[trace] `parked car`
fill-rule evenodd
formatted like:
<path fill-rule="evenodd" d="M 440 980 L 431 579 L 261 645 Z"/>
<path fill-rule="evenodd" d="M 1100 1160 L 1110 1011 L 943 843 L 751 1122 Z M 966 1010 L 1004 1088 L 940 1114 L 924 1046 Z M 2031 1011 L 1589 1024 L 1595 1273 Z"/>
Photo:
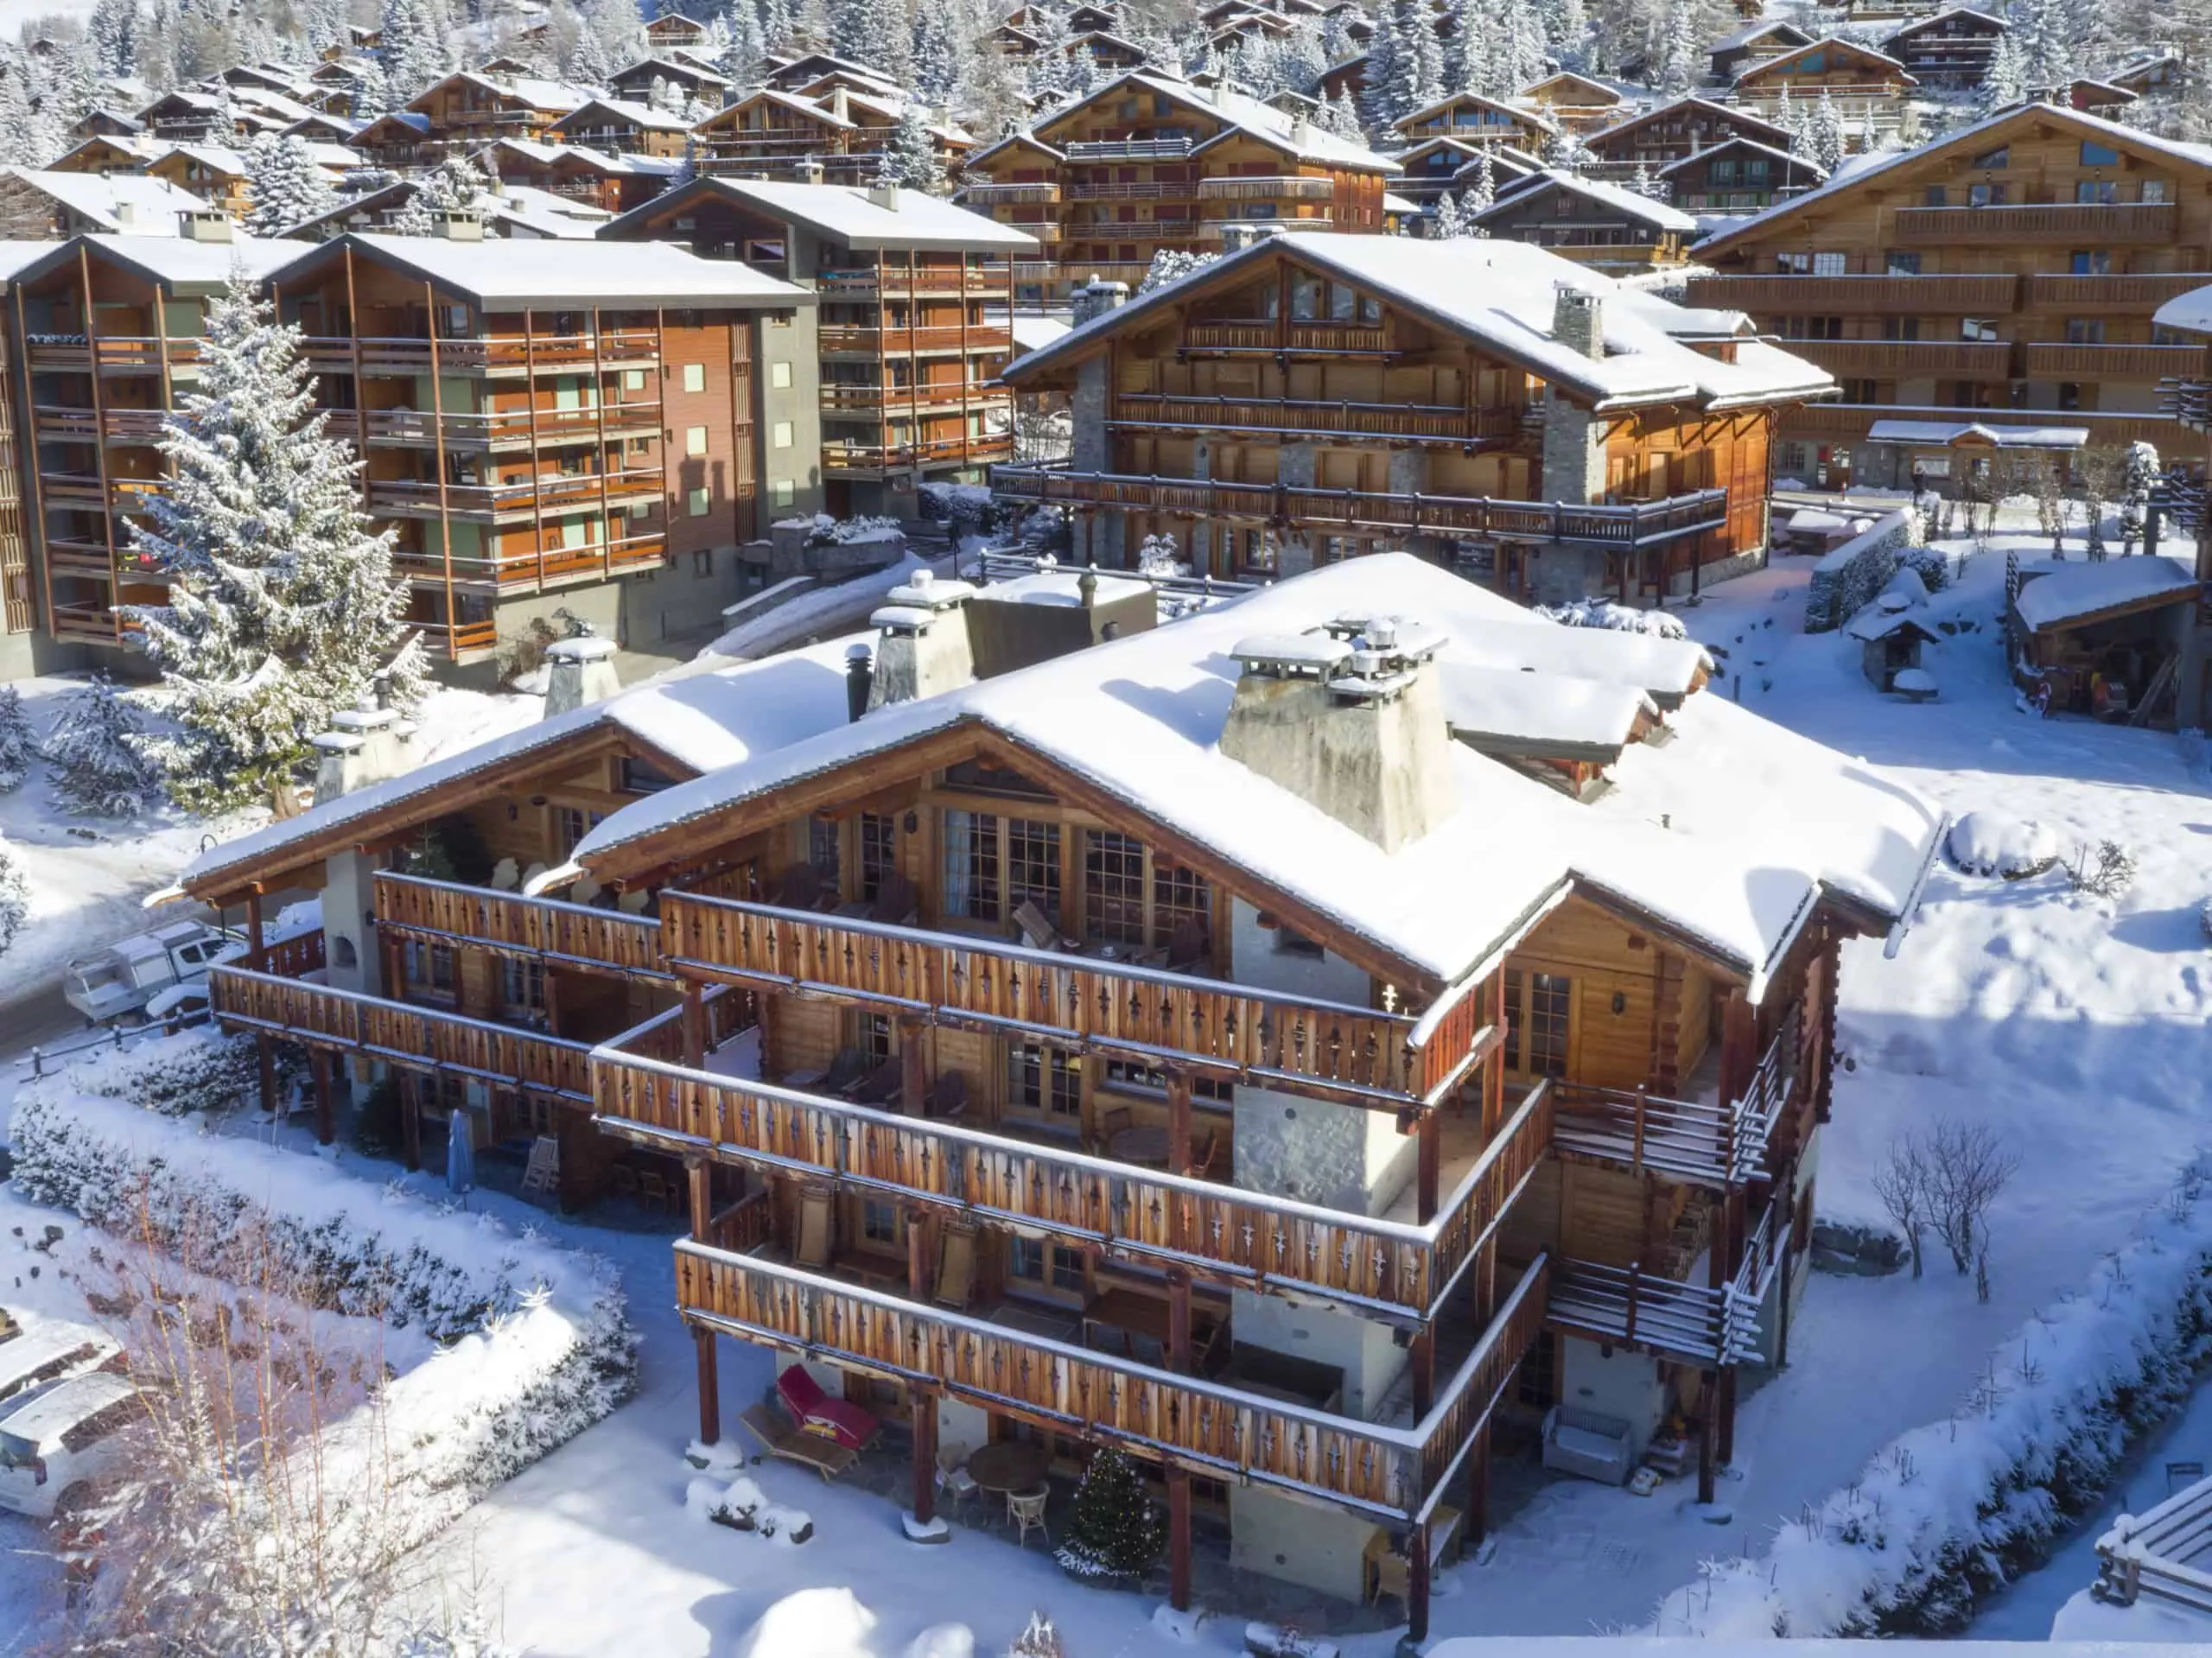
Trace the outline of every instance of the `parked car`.
<path fill-rule="evenodd" d="M 59 1320 L 34 1319 L 20 1327 L 17 1333 L 0 1342 L 0 1409 L 11 1401 L 48 1383 L 97 1369 L 115 1357 L 120 1350 L 118 1344 L 97 1328 Z"/>
<path fill-rule="evenodd" d="M 121 1453 L 119 1434 L 143 1414 L 135 1383 L 126 1375 L 101 1372 L 59 1382 L 0 1410 L 0 1508 L 37 1519 L 52 1518 L 58 1509 L 73 1508 L 94 1481 L 116 1465 Z"/>
<path fill-rule="evenodd" d="M 124 939 L 98 957 L 72 964 L 65 986 L 65 999 L 92 1025 L 143 1011 L 157 995 L 181 984 L 205 982 L 210 967 L 246 956 L 250 946 L 238 933 L 195 922 L 182 922 Z"/>
<path fill-rule="evenodd" d="M 147 1003 L 143 1011 L 146 1024 L 163 1026 L 168 1032 L 204 1024 L 212 1018 L 212 991 L 204 979 L 176 985 L 158 994 Z"/>

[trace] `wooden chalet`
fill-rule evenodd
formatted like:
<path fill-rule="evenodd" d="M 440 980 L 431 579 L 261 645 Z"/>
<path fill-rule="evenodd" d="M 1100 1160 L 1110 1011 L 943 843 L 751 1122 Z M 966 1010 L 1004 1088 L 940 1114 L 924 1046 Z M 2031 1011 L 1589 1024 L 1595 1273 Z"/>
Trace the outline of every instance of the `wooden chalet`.
<path fill-rule="evenodd" d="M 1532 83 L 1515 94 L 1515 102 L 1540 113 L 1554 126 L 1580 134 L 1617 122 L 1628 103 L 1624 94 L 1613 86 L 1572 71 L 1562 71 Z"/>
<path fill-rule="evenodd" d="M 556 123 L 589 101 L 590 92 L 560 82 L 521 76 L 493 76 L 461 70 L 436 81 L 409 102 L 406 112 L 422 116 L 427 124 L 425 137 L 432 162 L 449 154 L 471 152 L 503 137 L 546 141 Z"/>
<path fill-rule="evenodd" d="M 997 378 L 1010 357 L 1011 259 L 1037 252 L 1037 243 L 1020 232 L 911 190 L 709 178 L 696 179 L 604 229 L 604 240 L 683 240 L 704 257 L 739 260 L 771 276 L 795 283 L 817 295 L 822 475 L 830 511 L 915 516 L 914 488 L 927 479 L 982 483 L 983 465 L 1013 458 L 1012 400 Z"/>
<path fill-rule="evenodd" d="M 1802 156 L 1763 144 L 1747 137 L 1732 138 L 1659 168 L 1651 176 L 1666 188 L 1666 200 L 1683 213 L 1719 214 L 1756 213 L 1820 186 L 1827 176 L 1817 165 Z"/>
<path fill-rule="evenodd" d="M 1896 60 L 1871 48 L 1832 36 L 1746 67 L 1736 77 L 1731 95 L 1738 101 L 1770 114 L 1784 97 L 1795 101 L 1828 99 L 1847 120 L 1892 125 L 1901 116 L 1904 98 L 1919 82 Z"/>
<path fill-rule="evenodd" d="M 95 105 L 70 126 L 70 136 L 81 140 L 96 137 L 137 138 L 143 135 L 144 125 L 134 116 L 103 105 Z"/>
<path fill-rule="evenodd" d="M 752 92 L 692 127 L 703 170 L 734 175 L 778 178 L 797 182 L 864 183 L 871 181 L 904 109 L 903 95 L 879 98 L 857 93 L 841 82 L 830 87 L 821 101 L 768 87 Z M 949 126 L 931 125 L 931 138 L 949 171 L 973 145 L 966 134 Z"/>
<path fill-rule="evenodd" d="M 43 560 L 36 556 L 36 526 L 31 523 L 24 458 L 30 452 L 23 397 L 29 384 L 17 377 L 22 359 L 15 331 L 0 325 L 0 680 L 20 679 L 50 669 L 52 631 L 44 625 Z M 0 305 L 12 305 L 10 286 L 17 271 L 52 253 L 51 245 L 39 239 L 0 242 Z"/>
<path fill-rule="evenodd" d="M 2112 70 L 2105 78 L 2111 83 L 2141 97 L 2178 92 L 2191 81 L 2183 54 L 2163 48 L 2137 55 Z"/>
<path fill-rule="evenodd" d="M 680 162 L 635 152 L 613 153 L 576 143 L 538 143 L 519 140 L 502 140 L 477 153 L 474 159 L 499 181 L 502 187 L 521 184 L 614 216 L 632 210 L 662 194 L 673 176 Z"/>
<path fill-rule="evenodd" d="M 1762 18 L 1725 36 L 1708 49 L 1710 77 L 1723 86 L 1732 82 L 1744 68 L 1813 43 L 1815 37 L 1784 18 Z"/>
<path fill-rule="evenodd" d="M 1601 591 L 1633 598 L 1690 587 L 1704 564 L 1764 546 L 1768 439 L 1777 411 L 1833 387 L 1819 369 L 1757 341 L 1698 338 L 1699 321 L 1532 245 L 1492 239 L 1428 240 L 1301 234 L 1273 239 L 1101 315 L 1006 371 L 1015 391 L 1062 391 L 1099 417 L 1076 422 L 1074 457 L 1065 468 L 997 467 L 992 482 L 1001 498 L 1065 506 L 1078 555 L 1122 566 L 1148 535 L 1169 536 L 1196 568 L 1222 577 L 1279 574 L 1400 545 L 1454 559 L 1506 591 L 1552 601 Z M 1671 376 L 1666 394 L 1616 399 L 1608 384 L 1630 371 L 1618 352 L 1599 364 L 1583 351 L 1609 305 L 1649 317 L 1662 339 L 1644 387 Z M 1741 379 L 1745 402 L 1719 387 Z"/>
<path fill-rule="evenodd" d="M 142 170 L 149 177 L 160 179 L 237 219 L 243 216 L 251 204 L 245 156 L 238 151 L 210 144 L 176 144 L 146 162 Z"/>
<path fill-rule="evenodd" d="M 1790 411 L 1783 421 L 1781 471 L 1833 486 L 1891 483 L 1895 459 L 1866 442 L 1872 422 L 1964 410 L 1952 417 L 2013 426 L 2087 426 L 2100 449 L 2145 440 L 2168 454 L 2181 435 L 2161 405 L 2159 382 L 2195 367 L 2201 348 L 2163 334 L 2152 315 L 2163 302 L 2212 280 L 2212 164 L 2196 149 L 2051 105 L 2007 111 L 1914 151 L 1885 159 L 1699 244 L 1693 257 L 1715 274 L 1689 279 L 1691 304 L 1740 308 L 1843 382 L 1842 403 Z"/>
<path fill-rule="evenodd" d="M 144 175 L 149 162 L 168 152 L 171 147 L 167 142 L 124 135 L 99 135 L 90 136 L 51 163 L 48 170 L 89 174 L 105 177 L 118 175 Z"/>
<path fill-rule="evenodd" d="M 1682 264 L 1698 230 L 1697 221 L 1676 207 L 1621 185 L 1550 169 L 1522 181 L 1475 217 L 1488 236 L 1541 246 L 1563 257 L 1617 276 Z"/>
<path fill-rule="evenodd" d="M 670 100 L 696 99 L 719 104 L 732 89 L 728 78 L 699 63 L 681 57 L 653 55 L 614 72 L 606 86 L 616 98 L 657 107 Z"/>
<path fill-rule="evenodd" d="M 2056 94 L 2052 99 L 2075 110 L 2115 119 L 2127 106 L 2139 100 L 2137 92 L 2112 82 L 2081 75 L 2054 90 Z"/>
<path fill-rule="evenodd" d="M 79 234 L 102 232 L 162 236 L 175 235 L 182 217 L 207 212 L 205 203 L 170 182 L 131 173 L 88 173 L 15 168 L 0 169 L 0 236 L 11 239 L 61 241 Z"/>
<path fill-rule="evenodd" d="M 1789 132 L 1751 110 L 1690 96 L 1631 117 L 1589 136 L 1584 143 L 1596 161 L 1590 171 L 1608 178 L 1630 177 L 1639 167 L 1649 171 L 1738 137 L 1748 137 L 1775 149 L 1788 149 L 1790 140 Z"/>
<path fill-rule="evenodd" d="M 1111 73 L 1144 67 L 1147 60 L 1143 47 L 1109 30 L 1095 29 L 1074 36 L 1058 48 L 1063 55 L 1071 56 L 1084 52 L 1096 65 Z"/>
<path fill-rule="evenodd" d="M 726 1337 L 777 1348 L 910 1437 L 916 1523 L 932 1517 L 938 1451 L 1019 1439 L 1067 1469 L 1103 1442 L 1133 1452 L 1166 1488 L 1173 1604 L 1189 1604 L 1193 1509 L 1226 1520 L 1232 1563 L 1358 1600 L 1370 1560 L 1398 1553 L 1412 1640 L 1427 1637 L 1430 1541 L 1484 1529 L 1490 1426 L 1604 1384 L 1633 1463 L 1670 1419 L 1692 1422 L 1704 1496 L 1731 1453 L 1738 1371 L 1782 1359 L 1807 1258 L 1842 941 L 1903 920 L 1939 837 L 1936 808 L 1702 691 L 1706 658 L 1688 642 L 1532 626 L 1516 607 L 1416 559 L 1395 554 L 1157 627 L 1145 583 L 1055 570 L 988 588 L 918 582 L 882 620 L 861 717 L 836 705 L 844 642 L 712 675 L 683 721 L 668 719 L 668 690 L 620 695 L 203 854 L 181 880 L 190 896 L 246 915 L 256 956 L 210 979 L 225 1026 L 308 1047 L 323 1097 L 383 1073 L 400 1082 L 410 1159 L 457 1110 L 482 1140 L 556 1140 L 564 1197 L 584 1202 L 619 1180 L 685 1204 L 676 1293 L 696 1337 L 702 1440 L 721 1439 L 716 1349 Z M 266 905 L 310 886 L 324 895 L 320 963 L 260 943 Z M 473 852 L 463 880 L 428 880 L 403 869 L 426 829 Z M 1505 712 L 1553 703 L 1573 684 L 1597 714 L 1572 730 Z M 1317 759 L 1323 728 L 1371 760 L 1354 782 Z M 1602 772 L 1634 746 L 1605 803 L 1586 804 L 1569 772 Z M 492 886 L 497 864 L 543 867 L 526 895 Z M 1117 696 L 1109 688 L 1197 684 L 1203 697 Z M 1732 902 L 1755 873 L 1770 903 Z M 1713 813 L 1713 778 L 1740 780 Z"/>
<path fill-rule="evenodd" d="M 179 89 L 168 92 L 137 111 L 136 117 L 146 135 L 172 143 L 198 143 L 226 145 L 244 141 L 252 134 L 241 110 L 234 102 L 210 93 Z"/>
<path fill-rule="evenodd" d="M 1978 87 L 1986 74 L 1999 41 L 2012 28 L 2007 19 L 1969 7 L 1955 5 L 1931 16 L 1910 22 L 1880 42 L 1880 51 L 1900 64 L 1921 83 L 1930 87 L 1961 91 Z"/>
<path fill-rule="evenodd" d="M 2159 524 L 2169 551 L 2194 545 L 2194 572 L 2201 594 L 2212 591 L 2212 494 L 2203 480 L 2212 477 L 2212 354 L 2196 366 L 2181 369 L 2163 390 L 2163 405 L 2181 428 L 2186 469 L 2181 479 L 2171 479 L 2160 493 Z M 2202 728 L 2212 717 L 2212 608 L 2200 603 L 2178 628 L 2173 713 L 2177 729 Z M 2154 314 L 2154 323 L 2172 339 L 2206 346 L 2212 342 L 2212 276 L 2204 284 L 2165 301 Z M 2170 466 L 2179 457 L 2171 449 L 2160 452 Z"/>
<path fill-rule="evenodd" d="M 708 32 L 705 25 L 678 12 L 670 11 L 649 22 L 645 28 L 645 39 L 653 48 L 699 46 L 705 39 Z"/>
<path fill-rule="evenodd" d="M 398 111 L 379 115 L 364 124 L 346 143 L 362 156 L 364 164 L 394 172 L 411 172 L 432 167 L 443 156 L 445 142 L 433 135 L 429 117 L 412 111 Z"/>
<path fill-rule="evenodd" d="M 328 400 L 365 458 L 361 484 L 368 512 L 396 530 L 395 566 L 410 584 L 413 619 L 454 664 L 484 660 L 527 622 L 563 602 L 583 615 L 598 606 L 609 634 L 645 639 L 696 627 L 701 604 L 731 602 L 747 581 L 741 548 L 765 533 L 767 509 L 810 510 L 818 497 L 814 410 L 784 386 L 802 340 L 810 359 L 811 295 L 738 264 L 599 241 L 485 242 L 467 220 L 450 219 L 431 238 L 349 232 L 300 255 L 269 275 L 281 316 L 301 326 Z M 690 584 L 677 590 L 629 579 L 666 572 Z"/>
<path fill-rule="evenodd" d="M 1409 145 L 1435 137 L 1451 137 L 1471 143 L 1502 143 L 1523 150 L 1540 153 L 1557 129 L 1547 115 L 1470 92 L 1459 92 L 1408 114 L 1392 124 L 1394 131 Z"/>
<path fill-rule="evenodd" d="M 824 52 L 812 52 L 777 66 L 765 77 L 764 84 L 774 89 L 795 93 L 830 75 L 842 78 L 849 84 L 881 94 L 896 95 L 902 92 L 899 81 L 872 66 Z"/>
<path fill-rule="evenodd" d="M 549 136 L 556 145 L 578 145 L 618 156 L 635 155 L 675 160 L 684 154 L 691 124 L 677 113 L 626 99 L 594 97 L 554 124 Z"/>

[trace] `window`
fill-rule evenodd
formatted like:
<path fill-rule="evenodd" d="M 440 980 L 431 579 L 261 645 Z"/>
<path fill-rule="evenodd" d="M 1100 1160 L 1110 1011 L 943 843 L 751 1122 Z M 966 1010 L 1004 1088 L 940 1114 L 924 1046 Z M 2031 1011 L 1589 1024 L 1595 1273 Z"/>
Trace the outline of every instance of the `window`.
<path fill-rule="evenodd" d="M 565 859 L 587 835 L 604 820 L 604 813 L 572 808 L 561 808 L 556 810 L 556 825 L 561 854 Z"/>
<path fill-rule="evenodd" d="M 1970 165 L 1980 169 L 2003 169 L 2009 166 L 2009 145 L 1985 153 L 1974 158 Z"/>
<path fill-rule="evenodd" d="M 2080 159 L 2082 166 L 2116 166 L 2120 161 L 2119 152 L 2106 145 L 2085 140 L 2080 145 Z"/>
<path fill-rule="evenodd" d="M 1099 1081 L 1102 1086 L 1125 1091 L 1143 1091 L 1164 1096 L 1167 1089 L 1166 1071 L 1133 1061 L 1105 1060 Z M 1193 1099 L 1208 1099 L 1228 1104 L 1233 1098 L 1233 1083 L 1220 1078 L 1193 1075 L 1190 1081 L 1190 1090 Z"/>
<path fill-rule="evenodd" d="M 709 578 L 712 574 L 712 554 L 709 549 L 696 549 L 692 554 L 692 568 L 695 579 Z"/>
<path fill-rule="evenodd" d="M 2002 182 L 1993 183 L 1974 183 L 1968 186 L 1969 205 L 1974 207 L 1980 207 L 2006 205 L 2009 196 L 2009 186 Z"/>
<path fill-rule="evenodd" d="M 1921 337 L 1920 328 L 1921 320 L 1916 316 L 1887 317 L 1883 320 L 1883 337 L 1885 340 L 1900 341 L 1917 341 Z"/>
<path fill-rule="evenodd" d="M 2116 181 L 2096 181 L 2084 180 L 2076 182 L 2075 200 L 2079 205 L 2103 205 L 2118 203 L 2119 198 L 2119 186 Z"/>
<path fill-rule="evenodd" d="M 897 873 L 896 821 L 888 815 L 864 812 L 859 816 L 861 898 L 872 901 L 877 897 L 886 878 Z"/>
<path fill-rule="evenodd" d="M 1881 383 L 1873 378 L 1846 378 L 1840 383 L 1842 402 L 1853 404 L 1868 404 L 1889 402 L 1889 398 L 1882 395 Z"/>
<path fill-rule="evenodd" d="M 795 505 L 795 481 L 791 480 L 772 480 L 770 486 L 772 505 L 778 507 L 788 507 Z"/>
<path fill-rule="evenodd" d="M 508 1007 L 542 1012 L 545 1007 L 543 967 L 542 962 L 502 959 L 504 1004 Z"/>
<path fill-rule="evenodd" d="M 1782 331 L 1785 338 L 1821 340 L 1838 340 L 1842 339 L 1842 320 L 1840 316 L 1792 317 L 1782 319 Z"/>
<path fill-rule="evenodd" d="M 2111 273 L 2111 256 L 2108 251 L 2075 251 L 2070 254 L 2069 273 L 2075 275 L 2106 275 Z"/>
<path fill-rule="evenodd" d="M 2062 383 L 2058 387 L 2058 405 L 2063 411 L 2079 411 L 2083 406 L 2081 384 L 2075 383 Z"/>
<path fill-rule="evenodd" d="M 1505 1045 L 1507 1069 L 1533 1076 L 1565 1077 L 1571 1017 L 1572 981 L 1567 976 L 1511 969 L 1506 975 L 1507 1032 Z"/>
<path fill-rule="evenodd" d="M 1812 274 L 1815 276 L 1831 276 L 1846 275 L 1847 270 L 1847 257 L 1844 252 L 1815 252 L 1812 257 Z"/>
<path fill-rule="evenodd" d="M 1081 1295 L 1085 1290 L 1083 1258 L 1080 1250 L 1039 1240 L 1014 1237 L 1008 1240 L 1007 1276 L 1061 1294 Z"/>
<path fill-rule="evenodd" d="M 1292 928 L 1279 923 L 1274 930 L 1274 952 L 1278 955 L 1312 960 L 1324 959 L 1326 951 L 1319 942 Z"/>
<path fill-rule="evenodd" d="M 1063 1051 L 1037 1044 L 1020 1044 L 1008 1049 L 1007 1108 L 1074 1124 L 1080 1115 L 1080 1063 Z"/>
<path fill-rule="evenodd" d="M 1886 254 L 1886 274 L 1892 276 L 1916 276 L 1922 272 L 1922 255 L 1916 251 L 1892 251 Z"/>
<path fill-rule="evenodd" d="M 1517 1396 L 1520 1402 L 1535 1409 L 1548 1409 L 1558 1401 L 1558 1387 L 1555 1338 L 1548 1332 L 1541 1332 L 1525 1352 L 1517 1373 Z"/>
<path fill-rule="evenodd" d="M 999 919 L 1001 888 L 996 816 L 948 809 L 944 815 L 944 874 L 943 910 L 945 916 L 993 920 Z"/>
<path fill-rule="evenodd" d="M 1059 825 L 1056 823 L 1008 818 L 1005 821 L 1007 907 L 1009 915 L 1024 902 L 1033 902 L 1049 917 L 1057 919 L 1060 913 Z"/>
<path fill-rule="evenodd" d="M 696 456 L 707 454 L 708 450 L 708 428 L 704 425 L 695 425 L 685 428 L 685 453 L 689 455 Z"/>
<path fill-rule="evenodd" d="M 1942 207 L 1948 205 L 1948 192 L 1946 187 L 1940 185 L 1932 185 L 1926 187 L 1923 194 L 1923 205 L 1930 207 Z"/>
<path fill-rule="evenodd" d="M 699 518 L 707 516 L 709 510 L 709 491 L 704 487 L 694 487 L 687 492 L 687 512 L 690 517 Z"/>
<path fill-rule="evenodd" d="M 454 953 L 450 948 L 408 939 L 403 946 L 403 975 L 410 987 L 443 995 L 452 994 L 454 987 Z"/>
<path fill-rule="evenodd" d="M 673 786 L 677 780 L 662 772 L 650 764 L 635 759 L 625 758 L 620 764 L 620 786 L 625 791 L 641 794 L 654 793 Z"/>
<path fill-rule="evenodd" d="M 2165 181 L 2161 180 L 2145 180 L 2140 186 L 2139 200 L 2145 204 L 2164 203 L 2169 200 L 2168 187 Z"/>
<path fill-rule="evenodd" d="M 2065 342 L 2071 345 L 2102 345 L 2105 341 L 2105 323 L 2102 318 L 2067 318 L 2065 323 Z"/>
<path fill-rule="evenodd" d="M 1801 275 L 1811 273 L 1813 256 L 1808 252 L 1777 252 L 1775 256 L 1777 271 L 1783 274 Z"/>
<path fill-rule="evenodd" d="M 861 1236 L 864 1243 L 881 1250 L 895 1250 L 903 1244 L 903 1226 L 899 1207 L 895 1202 L 865 1197 L 861 1204 Z"/>
<path fill-rule="evenodd" d="M 1975 341 L 1994 341 L 1999 338 L 1997 320 L 1973 317 L 1962 317 L 1960 323 L 1960 337 L 1962 340 Z"/>
<path fill-rule="evenodd" d="M 860 1034 L 859 1047 L 870 1060 L 880 1064 L 893 1058 L 892 1020 L 889 1014 L 864 1013 L 859 1015 Z"/>
<path fill-rule="evenodd" d="M 1297 321 L 1315 321 L 1319 318 L 1323 301 L 1324 283 L 1320 278 L 1301 273 L 1294 273 L 1291 283 L 1292 319 Z"/>
<path fill-rule="evenodd" d="M 681 368 L 681 389 L 686 392 L 703 392 L 705 389 L 705 368 L 703 364 L 683 364 Z"/>
<path fill-rule="evenodd" d="M 1085 829 L 1084 853 L 1084 929 L 1086 940 L 1132 943 L 1144 943 L 1144 848 L 1135 838 L 1111 830 Z"/>
<path fill-rule="evenodd" d="M 794 422 L 785 421 L 774 422 L 772 428 L 772 448 L 779 449 L 787 449 L 793 447 L 795 437 Z"/>
<path fill-rule="evenodd" d="M 774 361 L 769 365 L 769 384 L 772 389 L 789 389 L 793 385 L 792 365 L 789 361 Z"/>
<path fill-rule="evenodd" d="M 622 384 L 625 391 L 643 391 L 646 384 L 646 371 L 640 369 L 625 370 L 622 378 Z"/>
<path fill-rule="evenodd" d="M 1777 466 L 1780 472 L 1789 477 L 1802 477 L 1807 467 L 1807 447 L 1802 441 L 1785 441 L 1778 446 Z"/>
<path fill-rule="evenodd" d="M 836 888 L 842 875 L 842 825 L 836 818 L 814 816 L 808 819 L 808 861 L 829 887 Z"/>

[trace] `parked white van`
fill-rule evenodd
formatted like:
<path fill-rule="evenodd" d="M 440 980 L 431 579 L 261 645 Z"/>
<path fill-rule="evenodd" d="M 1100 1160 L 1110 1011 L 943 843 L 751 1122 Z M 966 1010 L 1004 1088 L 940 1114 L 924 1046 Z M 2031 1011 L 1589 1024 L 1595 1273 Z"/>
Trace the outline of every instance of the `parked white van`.
<path fill-rule="evenodd" d="M 62 1381 L 0 1408 L 0 1508 L 35 1518 L 48 1518 L 115 1465 L 121 1453 L 120 1433 L 143 1417 L 143 1407 L 130 1377 L 103 1371 Z"/>

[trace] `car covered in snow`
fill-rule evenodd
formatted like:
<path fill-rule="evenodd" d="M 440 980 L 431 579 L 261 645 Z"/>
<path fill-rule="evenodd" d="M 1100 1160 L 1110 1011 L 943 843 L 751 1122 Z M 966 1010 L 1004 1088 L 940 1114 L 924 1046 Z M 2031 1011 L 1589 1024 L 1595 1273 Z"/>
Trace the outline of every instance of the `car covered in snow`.
<path fill-rule="evenodd" d="M 0 1339 L 0 1408 L 5 1408 L 8 1402 L 48 1383 L 96 1369 L 113 1359 L 120 1350 L 118 1344 L 95 1327 L 24 1313 L 20 1322 L 0 1310 L 0 1331 L 13 1331 Z"/>
<path fill-rule="evenodd" d="M 135 1382 L 126 1375 L 103 1371 L 61 1381 L 0 1408 L 0 1509 L 43 1520 L 81 1500 L 94 1481 L 116 1466 L 121 1458 L 121 1432 L 144 1414 Z"/>
<path fill-rule="evenodd" d="M 188 920 L 124 938 L 99 956 L 72 963 L 63 989 L 67 1003 L 93 1025 L 144 1012 L 156 997 L 177 986 L 205 982 L 210 967 L 245 956 L 250 946 L 236 932 Z"/>

